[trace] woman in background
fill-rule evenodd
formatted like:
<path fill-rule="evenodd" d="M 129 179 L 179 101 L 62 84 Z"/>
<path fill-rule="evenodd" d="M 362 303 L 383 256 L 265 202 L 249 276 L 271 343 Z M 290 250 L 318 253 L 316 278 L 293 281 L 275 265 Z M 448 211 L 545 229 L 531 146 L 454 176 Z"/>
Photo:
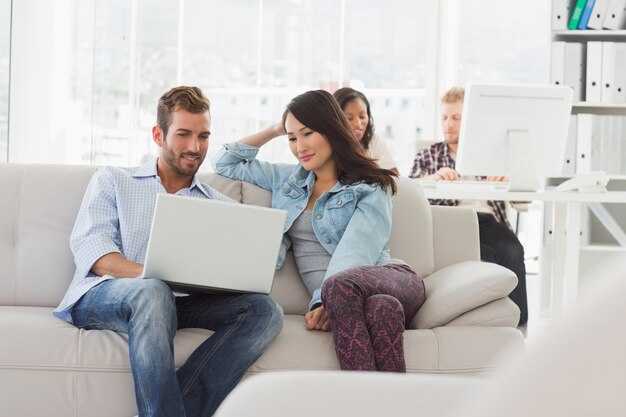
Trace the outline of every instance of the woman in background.
<path fill-rule="evenodd" d="M 282 125 L 275 125 L 228 145 L 215 158 L 215 171 L 224 176 L 253 183 L 272 192 L 272 207 L 287 210 L 285 232 L 277 266 L 282 268 L 288 248 L 292 247 L 299 273 L 312 296 L 304 324 L 308 330 L 332 331 L 335 349 L 341 368 L 347 370 L 402 372 L 406 371 L 403 347 L 403 333 L 425 300 L 424 282 L 404 261 L 390 258 L 387 242 L 390 236 L 392 199 L 396 186 L 393 172 L 379 167 L 366 153 L 354 136 L 341 108 L 331 94 L 321 89 L 300 94 L 288 104 L 282 119 Z M 286 133 L 292 154 L 299 160 L 297 164 L 273 164 L 256 159 L 259 148 L 274 138 Z"/>
<path fill-rule="evenodd" d="M 349 87 L 345 87 L 337 90 L 333 95 L 338 102 L 344 113 L 349 123 L 354 135 L 360 142 L 363 148 L 367 150 L 370 156 L 378 162 L 379 166 L 399 174 L 396 164 L 391 155 L 383 139 L 375 133 L 374 122 L 371 113 L 369 101 L 364 94 Z"/>

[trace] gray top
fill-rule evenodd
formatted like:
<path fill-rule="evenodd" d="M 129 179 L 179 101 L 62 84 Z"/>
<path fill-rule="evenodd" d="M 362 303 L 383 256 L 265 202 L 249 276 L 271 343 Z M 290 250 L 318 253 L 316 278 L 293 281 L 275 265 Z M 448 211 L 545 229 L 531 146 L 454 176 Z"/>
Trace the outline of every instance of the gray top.
<path fill-rule="evenodd" d="M 296 264 L 302 279 L 310 294 L 321 287 L 327 269 L 331 259 L 331 255 L 320 243 L 314 232 L 312 225 L 312 211 L 305 209 L 296 219 L 287 233 L 291 239 Z"/>

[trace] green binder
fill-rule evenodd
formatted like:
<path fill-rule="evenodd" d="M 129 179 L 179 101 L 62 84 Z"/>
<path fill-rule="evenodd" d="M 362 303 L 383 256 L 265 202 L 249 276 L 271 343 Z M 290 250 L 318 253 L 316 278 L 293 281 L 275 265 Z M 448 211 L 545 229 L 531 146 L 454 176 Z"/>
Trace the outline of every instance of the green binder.
<path fill-rule="evenodd" d="M 587 1 L 588 0 L 577 0 L 575 7 L 569 22 L 568 25 L 568 29 L 571 30 L 576 30 L 586 5 Z"/>

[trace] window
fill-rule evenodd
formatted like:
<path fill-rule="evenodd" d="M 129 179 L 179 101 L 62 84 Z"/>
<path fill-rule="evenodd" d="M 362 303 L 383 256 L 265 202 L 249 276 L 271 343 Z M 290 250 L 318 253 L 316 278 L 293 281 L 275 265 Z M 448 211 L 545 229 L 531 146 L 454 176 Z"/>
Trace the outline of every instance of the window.
<path fill-rule="evenodd" d="M 345 38 L 344 79 L 346 83 L 363 92 L 369 98 L 376 133 L 384 137 L 389 148 L 402 175 L 407 175 L 415 155 L 415 142 L 422 137 L 425 125 L 429 122 L 424 111 L 425 104 L 426 68 L 429 64 L 426 59 L 429 48 L 435 48 L 428 40 L 428 32 L 429 6 L 427 1 L 397 0 L 392 2 L 377 0 L 346 1 L 345 24 Z"/>
<path fill-rule="evenodd" d="M 549 56 L 549 46 L 551 2 L 543 0 L 529 0 L 522 3 L 515 0 L 474 0 L 470 2 L 459 0 L 454 0 L 453 4 L 457 11 L 451 13 L 450 25 L 456 25 L 458 29 L 451 49 L 458 58 L 454 79 L 461 85 L 470 82 L 534 83 L 545 83 L 547 79 Z"/>
<path fill-rule="evenodd" d="M 156 153 L 150 130 L 155 121 L 156 102 L 161 93 L 175 84 L 199 85 L 212 102 L 212 132 L 209 159 L 223 144 L 279 120 L 287 101 L 305 90 L 322 88 L 331 91 L 346 84 L 363 91 L 370 99 L 377 132 L 385 138 L 402 174 L 407 175 L 419 140 L 434 140 L 439 129 L 435 114 L 441 89 L 453 84 L 475 81 L 545 82 L 550 8 L 541 0 L 530 0 L 531 7 L 519 7 L 514 0 L 325 0 L 35 0 L 13 3 L 13 22 L 0 22 L 0 158 L 7 159 L 7 149 L 10 144 L 12 162 L 38 162 L 137 165 Z M 21 101 L 11 112 L 11 143 L 7 145 L 8 101 L 8 39 L 13 30 L 13 84 L 19 88 Z M 285 140 L 278 140 L 263 148 L 261 156 L 272 161 L 294 162 Z M 0 19 L 10 20 L 11 0 L 0 0 Z M 451 64 L 439 71 L 437 54 L 445 53 Z M 38 102 L 38 118 L 29 118 L 28 103 Z M 446 42 L 437 36 L 437 21 L 446 26 Z M 37 56 L 24 53 L 36 47 L 43 51 Z M 30 9 L 36 4 L 41 13 L 34 17 Z"/>
<path fill-rule="evenodd" d="M 11 0 L 0 0 L 0 162 L 4 162 L 8 161 L 8 140 L 9 94 L 10 70 L 10 59 L 11 15 Z"/>

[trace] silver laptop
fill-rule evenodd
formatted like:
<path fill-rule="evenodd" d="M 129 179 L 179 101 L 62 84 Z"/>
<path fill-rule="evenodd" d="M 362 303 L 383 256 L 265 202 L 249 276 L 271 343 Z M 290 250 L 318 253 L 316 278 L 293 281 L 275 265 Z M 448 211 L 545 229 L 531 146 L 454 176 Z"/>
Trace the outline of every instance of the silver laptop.
<path fill-rule="evenodd" d="M 270 294 L 287 211 L 256 206 L 168 194 L 158 194 L 144 266 L 143 278 L 158 278 L 169 284 L 171 288 L 178 291 L 219 293 L 230 292 L 250 292 Z"/>

